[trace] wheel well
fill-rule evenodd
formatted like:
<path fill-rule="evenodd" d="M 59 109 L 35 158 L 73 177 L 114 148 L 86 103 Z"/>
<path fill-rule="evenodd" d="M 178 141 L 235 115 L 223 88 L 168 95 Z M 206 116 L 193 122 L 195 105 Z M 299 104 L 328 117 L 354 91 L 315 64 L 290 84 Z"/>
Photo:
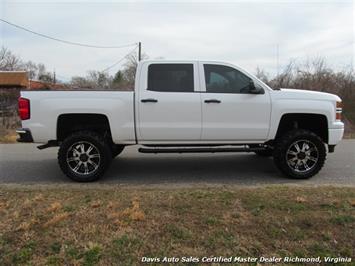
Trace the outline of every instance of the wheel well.
<path fill-rule="evenodd" d="M 88 130 L 93 131 L 105 137 L 108 137 L 112 142 L 110 127 L 108 119 L 106 115 L 98 114 L 63 114 L 58 117 L 57 124 L 57 140 L 60 141 L 64 140 L 67 136 L 75 132 L 83 130 Z"/>
<path fill-rule="evenodd" d="M 328 143 L 328 124 L 327 119 L 325 115 L 317 114 L 301 114 L 295 113 L 297 114 L 287 114 L 283 115 L 280 121 L 276 136 L 276 139 L 283 135 L 286 132 L 296 128 L 306 129 L 311 131 L 320 137 L 324 141 L 322 142 Z"/>

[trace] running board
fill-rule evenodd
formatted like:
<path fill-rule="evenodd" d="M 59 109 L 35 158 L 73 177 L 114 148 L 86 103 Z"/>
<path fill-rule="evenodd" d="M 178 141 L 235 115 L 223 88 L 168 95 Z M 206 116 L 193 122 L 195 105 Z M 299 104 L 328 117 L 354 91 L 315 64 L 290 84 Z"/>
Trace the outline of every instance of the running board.
<path fill-rule="evenodd" d="M 58 146 L 58 142 L 54 140 L 51 140 L 49 141 L 45 144 L 43 144 L 36 147 L 40 150 L 45 149 L 50 147 L 54 147 Z"/>
<path fill-rule="evenodd" d="M 207 153 L 228 152 L 251 152 L 265 150 L 265 149 L 261 147 L 259 148 L 250 148 L 224 147 L 220 148 L 210 147 L 204 147 L 184 148 L 164 148 L 158 147 L 160 148 L 140 148 L 137 150 L 141 153 Z"/>

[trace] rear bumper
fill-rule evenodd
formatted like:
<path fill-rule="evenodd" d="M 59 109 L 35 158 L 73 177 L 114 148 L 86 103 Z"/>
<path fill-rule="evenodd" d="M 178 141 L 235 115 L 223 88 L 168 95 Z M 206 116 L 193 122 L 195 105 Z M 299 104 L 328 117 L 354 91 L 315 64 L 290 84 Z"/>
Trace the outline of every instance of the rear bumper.
<path fill-rule="evenodd" d="M 17 142 L 33 142 L 33 140 L 32 135 L 30 130 L 25 128 L 19 128 L 21 129 L 17 129 L 16 132 L 19 135 L 19 139 L 18 137 Z"/>

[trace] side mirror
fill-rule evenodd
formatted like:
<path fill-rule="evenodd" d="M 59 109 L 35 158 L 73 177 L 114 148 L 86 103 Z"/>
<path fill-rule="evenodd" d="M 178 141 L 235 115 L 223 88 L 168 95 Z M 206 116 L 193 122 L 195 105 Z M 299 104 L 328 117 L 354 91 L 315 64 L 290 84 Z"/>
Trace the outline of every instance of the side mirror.
<path fill-rule="evenodd" d="M 251 80 L 250 79 L 249 92 L 251 94 L 264 94 L 264 89 L 258 85 L 255 86 L 254 82 Z"/>

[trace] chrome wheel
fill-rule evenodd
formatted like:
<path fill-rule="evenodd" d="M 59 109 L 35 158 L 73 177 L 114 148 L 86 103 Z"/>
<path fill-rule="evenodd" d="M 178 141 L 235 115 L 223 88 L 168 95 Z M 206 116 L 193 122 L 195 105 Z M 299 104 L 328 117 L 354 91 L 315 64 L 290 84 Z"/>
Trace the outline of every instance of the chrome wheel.
<path fill-rule="evenodd" d="M 99 151 L 97 147 L 91 143 L 84 141 L 79 141 L 70 146 L 67 153 L 66 160 L 69 167 L 74 173 L 82 175 L 88 175 L 96 171 L 99 167 L 101 158 Z"/>
<path fill-rule="evenodd" d="M 315 167 L 318 161 L 319 155 L 318 149 L 317 149 L 316 145 L 311 142 L 307 140 L 297 140 L 290 145 L 286 153 L 286 160 L 288 165 L 293 171 L 301 173 L 310 171 Z"/>

